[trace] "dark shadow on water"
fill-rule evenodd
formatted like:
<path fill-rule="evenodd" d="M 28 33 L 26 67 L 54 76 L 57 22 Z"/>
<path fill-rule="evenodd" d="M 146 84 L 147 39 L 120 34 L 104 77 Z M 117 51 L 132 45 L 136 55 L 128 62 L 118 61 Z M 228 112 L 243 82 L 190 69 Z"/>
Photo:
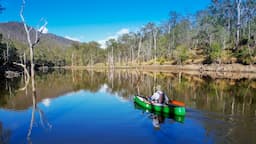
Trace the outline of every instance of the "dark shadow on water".
<path fill-rule="evenodd" d="M 7 129 L 4 128 L 0 120 L 0 144 L 8 144 L 10 140 L 11 134 L 11 130 Z"/>

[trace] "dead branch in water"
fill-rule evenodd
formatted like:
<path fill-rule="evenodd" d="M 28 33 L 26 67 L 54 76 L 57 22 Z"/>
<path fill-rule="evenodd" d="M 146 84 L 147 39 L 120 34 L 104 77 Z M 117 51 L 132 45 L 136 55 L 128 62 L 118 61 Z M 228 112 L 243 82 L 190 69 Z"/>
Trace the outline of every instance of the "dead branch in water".
<path fill-rule="evenodd" d="M 20 63 L 13 62 L 13 64 L 23 67 L 25 73 L 27 77 L 25 84 L 25 86 L 23 86 L 25 87 L 18 89 L 22 91 L 26 89 L 29 83 L 30 77 L 29 73 L 25 65 Z"/>

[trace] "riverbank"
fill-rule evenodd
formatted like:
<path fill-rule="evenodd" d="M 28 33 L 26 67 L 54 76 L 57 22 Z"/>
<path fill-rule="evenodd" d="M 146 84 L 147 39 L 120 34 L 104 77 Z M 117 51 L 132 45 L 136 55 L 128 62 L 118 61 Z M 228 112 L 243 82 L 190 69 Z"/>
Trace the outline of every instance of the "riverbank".
<path fill-rule="evenodd" d="M 120 69 L 128 69 L 147 70 L 158 70 L 162 71 L 171 70 L 193 71 L 206 72 L 204 71 L 219 72 L 237 72 L 242 73 L 240 72 L 252 73 L 256 73 L 256 65 L 251 65 L 233 64 L 220 64 L 222 65 L 216 64 L 205 65 L 199 64 L 191 64 L 187 65 L 130 65 L 122 66 L 118 65 L 111 68 Z M 70 66 L 66 66 L 63 68 L 70 69 L 108 69 L 109 67 L 102 64 L 103 65 L 84 66 L 73 66 L 75 67 Z"/>
<path fill-rule="evenodd" d="M 197 76 L 201 77 L 202 76 L 209 76 L 213 78 L 214 79 L 218 78 L 237 79 L 244 79 L 242 78 L 251 79 L 256 79 L 256 65 L 252 65 L 232 64 L 224 64 L 220 65 L 216 64 L 206 65 L 197 64 L 181 65 L 156 65 L 152 64 L 154 65 L 137 65 L 117 66 L 113 67 L 114 69 L 118 70 L 133 70 L 140 71 L 151 72 L 180 73 Z M 75 66 L 53 67 L 56 68 L 78 70 L 86 70 L 90 69 L 97 70 L 107 70 L 110 68 L 109 67 L 103 64 L 96 64 L 98 65 L 88 66 Z"/>
<path fill-rule="evenodd" d="M 119 70 L 133 70 L 145 72 L 155 72 L 181 74 L 189 75 L 198 77 L 202 77 L 207 76 L 212 78 L 213 79 L 231 79 L 235 80 L 244 79 L 256 79 L 256 65 L 248 65 L 234 64 L 210 65 L 201 65 L 191 64 L 189 65 L 143 65 L 123 66 L 115 66 L 114 69 Z M 101 71 L 102 70 L 109 70 L 109 66 L 100 65 L 102 66 L 96 65 L 94 66 L 80 66 L 70 67 L 68 66 L 64 67 L 65 69 L 80 70 L 92 69 Z"/>

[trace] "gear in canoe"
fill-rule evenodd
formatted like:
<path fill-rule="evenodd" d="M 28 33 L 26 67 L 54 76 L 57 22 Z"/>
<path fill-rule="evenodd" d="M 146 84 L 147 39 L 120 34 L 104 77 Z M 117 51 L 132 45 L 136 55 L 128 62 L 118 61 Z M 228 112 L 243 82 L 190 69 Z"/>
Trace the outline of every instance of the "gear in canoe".
<path fill-rule="evenodd" d="M 152 102 L 147 100 L 147 98 L 140 96 L 134 96 L 133 101 L 134 99 L 134 102 L 143 107 L 151 111 L 156 112 L 162 113 L 165 114 L 170 114 L 184 116 L 186 113 L 185 107 L 183 106 L 179 106 L 171 103 L 169 104 L 152 103 Z"/>

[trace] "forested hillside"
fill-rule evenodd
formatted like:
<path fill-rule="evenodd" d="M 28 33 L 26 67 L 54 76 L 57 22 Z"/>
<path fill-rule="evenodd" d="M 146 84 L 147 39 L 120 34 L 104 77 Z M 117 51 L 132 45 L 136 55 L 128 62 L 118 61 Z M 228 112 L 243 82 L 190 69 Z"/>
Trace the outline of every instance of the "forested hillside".
<path fill-rule="evenodd" d="M 39 44 L 35 49 L 35 58 L 36 62 L 41 64 L 50 62 L 55 65 L 68 65 L 79 66 L 94 65 L 99 63 L 103 65 L 115 65 L 160 64 L 209 64 L 213 63 L 224 64 L 239 63 L 248 65 L 256 63 L 256 0 L 213 0 L 208 7 L 192 15 L 189 14 L 183 15 L 173 11 L 169 12 L 169 18 L 159 24 L 150 22 L 141 27 L 138 31 L 122 35 L 115 39 L 111 39 L 106 42 L 106 48 L 102 49 L 99 43 L 95 42 L 80 43 L 68 40 L 49 34 L 45 34 L 42 38 Z M 5 43 L 11 43 L 18 51 L 18 56 L 27 51 L 26 46 L 25 34 L 20 23 L 0 24 L 0 32 L 3 33 Z M 2 55 L 7 52 L 1 51 Z M 8 34 L 8 31 L 14 31 Z"/>
<path fill-rule="evenodd" d="M 107 44 L 107 50 L 108 56 L 112 56 L 112 47 L 113 51 L 114 61 L 127 62 L 147 62 L 150 64 L 157 62 L 158 63 L 163 64 L 168 62 L 172 64 L 205 63 L 233 63 L 252 64 L 256 62 L 256 0 L 213 0 L 210 6 L 206 9 L 198 12 L 194 15 L 184 15 L 174 12 L 169 12 L 169 18 L 163 23 L 159 25 L 152 23 L 145 24 L 138 32 L 123 35 L 116 40 L 109 40 Z"/>
<path fill-rule="evenodd" d="M 9 22 L 7 23 L 0 23 L 0 27 L 1 41 L 2 42 L 1 49 L 1 58 L 2 64 L 4 63 L 6 64 L 15 61 L 19 60 L 19 57 L 23 56 L 24 54 L 28 56 L 29 52 L 26 35 L 23 25 L 23 23 L 13 22 Z M 80 42 L 73 41 L 53 34 L 43 33 L 41 33 L 41 36 L 40 41 L 38 45 L 35 49 L 35 57 L 36 63 L 40 65 L 43 64 L 49 64 L 53 65 L 64 64 L 64 58 L 61 58 L 66 52 L 67 49 L 71 47 L 74 43 L 78 43 Z M 30 33 L 32 40 L 33 42 L 35 38 L 35 30 L 33 27 Z M 16 55 L 18 58 L 13 59 L 12 55 Z"/>

